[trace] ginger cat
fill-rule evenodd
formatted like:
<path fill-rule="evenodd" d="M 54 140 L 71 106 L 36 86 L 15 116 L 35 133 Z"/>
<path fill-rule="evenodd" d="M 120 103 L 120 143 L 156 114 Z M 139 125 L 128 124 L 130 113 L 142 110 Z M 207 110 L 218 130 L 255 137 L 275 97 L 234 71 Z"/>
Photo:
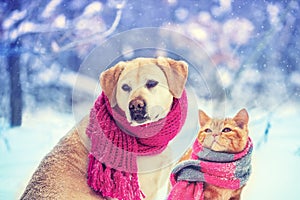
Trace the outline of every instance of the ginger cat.
<path fill-rule="evenodd" d="M 242 109 L 232 118 L 219 119 L 211 118 L 203 111 L 199 110 L 199 122 L 201 127 L 197 137 L 197 139 L 202 146 L 217 152 L 234 153 L 238 153 L 244 150 L 247 144 L 248 138 L 248 122 L 249 118 L 246 109 Z M 204 200 L 236 200 L 240 199 L 241 193 L 244 186 L 238 189 L 234 190 L 222 188 L 206 183 L 204 183 Z M 186 154 L 182 157 L 180 161 L 191 159 L 192 149 L 189 149 Z"/>

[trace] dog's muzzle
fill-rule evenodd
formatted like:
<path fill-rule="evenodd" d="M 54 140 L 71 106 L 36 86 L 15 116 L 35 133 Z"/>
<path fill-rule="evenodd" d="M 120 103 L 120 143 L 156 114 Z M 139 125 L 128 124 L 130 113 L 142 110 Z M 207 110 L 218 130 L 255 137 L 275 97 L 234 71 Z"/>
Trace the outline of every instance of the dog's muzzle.
<path fill-rule="evenodd" d="M 130 101 L 129 106 L 130 115 L 132 120 L 137 122 L 138 123 L 142 123 L 149 119 L 146 112 L 146 102 L 140 97 L 138 97 Z"/>

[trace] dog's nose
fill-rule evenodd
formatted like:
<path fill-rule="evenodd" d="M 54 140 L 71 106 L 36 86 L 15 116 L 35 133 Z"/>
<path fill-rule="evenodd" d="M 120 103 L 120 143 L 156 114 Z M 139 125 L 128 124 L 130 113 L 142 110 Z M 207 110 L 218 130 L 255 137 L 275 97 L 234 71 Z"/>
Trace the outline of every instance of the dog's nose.
<path fill-rule="evenodd" d="M 144 108 L 146 104 L 144 100 L 140 98 L 137 98 L 133 100 L 129 103 L 129 109 L 132 110 L 140 110 L 144 109 Z"/>
<path fill-rule="evenodd" d="M 131 101 L 130 101 L 129 105 L 129 109 L 130 113 L 132 119 L 140 123 L 144 122 L 146 119 L 146 103 L 142 98 L 138 97 Z"/>

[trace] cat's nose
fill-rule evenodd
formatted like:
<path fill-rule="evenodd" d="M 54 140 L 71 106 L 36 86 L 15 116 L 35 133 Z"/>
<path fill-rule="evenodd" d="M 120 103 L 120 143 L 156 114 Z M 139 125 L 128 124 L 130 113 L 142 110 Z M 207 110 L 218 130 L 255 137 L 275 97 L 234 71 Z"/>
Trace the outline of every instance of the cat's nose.
<path fill-rule="evenodd" d="M 216 137 L 220 134 L 216 133 L 212 133 L 213 138 L 214 137 Z"/>

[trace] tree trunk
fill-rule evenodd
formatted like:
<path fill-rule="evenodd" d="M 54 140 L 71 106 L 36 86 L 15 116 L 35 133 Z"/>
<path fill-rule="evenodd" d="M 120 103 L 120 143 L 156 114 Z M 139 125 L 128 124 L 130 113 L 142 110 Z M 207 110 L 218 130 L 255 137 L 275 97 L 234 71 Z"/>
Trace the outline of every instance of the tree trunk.
<path fill-rule="evenodd" d="M 18 50 L 18 48 L 19 50 L 21 45 L 18 39 L 16 41 L 11 43 L 10 46 L 11 51 L 7 58 L 8 69 L 10 78 L 10 124 L 12 127 L 19 126 L 22 124 L 22 109 L 23 105 L 22 96 L 22 92 L 20 78 L 20 54 Z"/>

